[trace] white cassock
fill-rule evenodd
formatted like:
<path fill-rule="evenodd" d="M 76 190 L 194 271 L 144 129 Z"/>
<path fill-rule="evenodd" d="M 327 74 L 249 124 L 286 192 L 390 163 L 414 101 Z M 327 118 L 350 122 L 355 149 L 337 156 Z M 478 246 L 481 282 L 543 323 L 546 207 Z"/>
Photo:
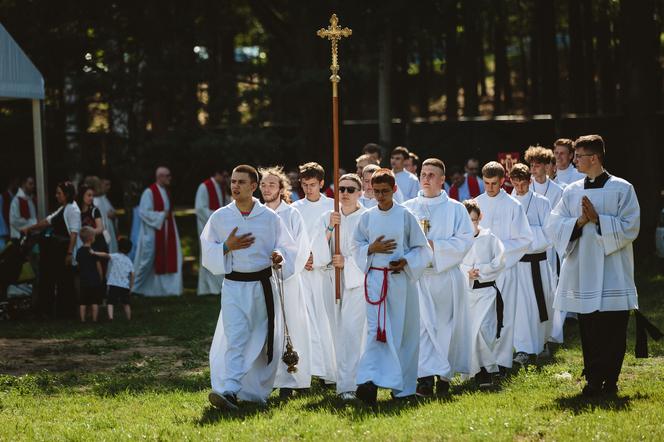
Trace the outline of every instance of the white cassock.
<path fill-rule="evenodd" d="M 418 377 L 425 377 L 437 375 L 447 381 L 451 380 L 455 373 L 467 373 L 470 354 L 468 344 L 469 319 L 467 299 L 465 295 L 465 279 L 459 267 L 465 255 L 472 245 L 474 231 L 467 209 L 460 203 L 450 198 L 444 191 L 437 197 L 425 198 L 420 190 L 418 196 L 404 204 L 416 217 L 422 225 L 425 219 L 430 226 L 426 238 L 433 243 L 433 259 L 418 282 L 420 314 L 420 343 Z"/>
<path fill-rule="evenodd" d="M 34 200 L 26 195 L 22 188 L 19 188 L 16 194 L 12 200 L 10 206 L 9 218 L 10 222 L 10 237 L 16 239 L 20 238 L 21 234 L 20 230 L 24 228 L 29 227 L 37 223 L 37 213 Z M 25 208 L 27 208 L 27 213 L 25 213 Z"/>
<path fill-rule="evenodd" d="M 165 189 L 158 186 L 164 205 L 164 211 L 155 211 L 154 208 L 152 191 L 148 187 L 142 194 L 138 209 L 138 214 L 140 221 L 134 263 L 135 282 L 133 292 L 147 296 L 157 296 L 180 295 L 183 289 L 182 274 L 182 255 L 178 230 L 176 226 L 175 230 L 177 261 L 177 268 L 175 273 L 156 274 L 155 267 L 156 243 L 156 231 L 160 229 L 166 221 L 166 217 L 171 208 L 171 202 Z"/>
<path fill-rule="evenodd" d="M 330 261 L 329 247 L 325 244 L 314 240 L 321 226 L 321 218 L 323 214 L 333 209 L 333 200 L 321 194 L 318 201 L 312 202 L 305 198 L 297 201 L 292 204 L 302 215 L 311 244 L 310 249 L 313 256 L 313 270 L 302 272 L 302 279 L 306 305 L 310 322 L 309 326 L 311 351 L 311 374 L 331 383 L 336 382 L 336 367 L 334 345 L 335 308 L 333 271 Z"/>
<path fill-rule="evenodd" d="M 209 218 L 214 211 L 210 207 L 210 198 L 207 187 L 204 182 L 198 186 L 195 198 L 195 209 L 197 224 L 198 235 L 200 236 Z M 207 294 L 220 294 L 223 277 L 213 275 L 211 272 L 201 265 L 199 269 L 198 277 L 197 292 L 198 295 Z M 219 185 L 216 180 L 210 179 L 216 191 L 217 197 L 217 201 L 219 201 L 221 206 L 225 205 L 225 201 L 222 200 L 222 193 Z"/>
<path fill-rule="evenodd" d="M 551 212 L 550 202 L 544 197 L 529 190 L 524 196 L 518 196 L 515 191 L 512 196 L 520 202 L 526 213 L 533 236 L 533 240 L 524 259 L 532 259 L 534 263 L 521 261 L 517 264 L 518 284 L 514 330 L 514 346 L 517 352 L 524 352 L 528 354 L 538 354 L 543 351 L 544 345 L 551 336 L 553 317 L 553 300 L 555 292 L 555 280 L 554 275 L 549 265 L 547 253 L 552 247 L 552 242 L 548 237 L 544 229 Z M 535 286 L 536 282 L 541 284 L 543 298 L 538 301 Z M 539 283 L 534 279 L 539 271 Z M 533 265 L 537 266 L 534 270 Z"/>
<path fill-rule="evenodd" d="M 396 198 L 395 201 L 399 203 L 404 202 L 411 199 L 416 197 L 420 189 L 419 179 L 413 174 L 405 170 L 399 172 L 394 174 L 398 191 L 400 191 L 403 199 Z"/>
<path fill-rule="evenodd" d="M 545 182 L 541 184 L 533 179 L 530 186 L 530 190 L 547 198 L 550 202 L 551 210 L 553 210 L 562 197 L 563 188 L 559 185 L 547 177 Z M 553 272 L 554 279 L 557 285 L 557 275 L 559 267 L 559 258 L 553 247 L 550 247 L 547 251 L 547 256 L 550 268 Z M 562 342 L 562 338 L 561 340 L 558 342 Z"/>
<path fill-rule="evenodd" d="M 367 209 L 361 207 L 346 217 L 341 210 L 340 239 L 340 251 L 344 258 L 344 267 L 341 272 L 341 301 L 335 306 L 336 316 L 336 325 L 335 346 L 337 373 L 336 378 L 336 393 L 352 392 L 356 391 L 356 378 L 360 357 L 364 349 L 366 332 L 366 309 L 364 295 L 364 272 L 357 265 L 352 255 L 353 237 L 361 216 Z M 316 240 L 327 242 L 325 233 L 329 224 L 331 210 L 321 217 L 321 227 Z M 330 258 L 334 252 L 334 234 L 332 234 L 329 244 Z"/>
<path fill-rule="evenodd" d="M 118 253 L 118 247 L 115 220 L 108 217 L 110 212 L 115 211 L 115 209 L 106 195 L 95 196 L 93 200 L 95 207 L 98 208 L 101 214 L 105 232 L 104 236 L 109 248 L 109 253 Z"/>
<path fill-rule="evenodd" d="M 631 184 L 620 178 L 611 176 L 602 188 L 592 189 L 584 189 L 584 181 L 578 181 L 566 187 L 560 203 L 555 207 L 547 224 L 546 229 L 560 255 L 565 257 L 562 266 L 554 303 L 554 307 L 563 311 L 586 314 L 597 311 L 624 311 L 638 308 L 638 301 L 633 272 L 634 265 L 632 243 L 638 235 L 640 224 L 640 210 L 636 194 Z M 583 227 L 581 236 L 575 240 L 570 240 L 578 217 L 582 215 L 581 202 L 583 196 L 588 196 L 599 216 L 599 231 L 597 224 L 588 223 Z"/>
<path fill-rule="evenodd" d="M 404 397 L 415 394 L 417 380 L 419 349 L 419 307 L 417 282 L 432 258 L 432 251 L 416 218 L 409 210 L 398 204 L 384 212 L 376 206 L 363 213 L 355 231 L 353 246 L 353 256 L 357 265 L 366 273 L 365 294 L 373 304 L 380 300 L 385 276 L 387 284 L 386 302 L 375 305 L 367 302 L 366 308 L 367 320 L 367 331 L 365 348 L 359 364 L 356 384 L 362 384 L 370 381 L 379 387 L 392 389 L 395 396 Z M 384 240 L 391 239 L 396 242 L 396 249 L 390 254 L 368 254 L 369 247 L 379 236 L 384 236 Z M 404 270 L 398 273 L 374 269 L 388 269 L 389 262 L 405 258 L 408 262 Z M 380 330 L 384 330 L 385 343 L 376 339 Z"/>
<path fill-rule="evenodd" d="M 583 180 L 586 176 L 585 174 L 579 172 L 571 162 L 566 169 L 562 170 L 556 170 L 556 178 L 553 180 L 563 188 L 570 184 L 579 180 Z"/>
<path fill-rule="evenodd" d="M 377 201 L 373 198 L 368 198 L 363 195 L 359 198 L 359 202 L 363 207 L 368 209 L 373 207 L 377 205 Z"/>
<path fill-rule="evenodd" d="M 473 289 L 474 281 L 469 278 L 468 272 L 473 269 L 479 269 L 478 283 L 488 283 L 495 282 L 505 266 L 504 247 L 501 241 L 488 229 L 480 228 L 478 234 L 474 239 L 473 245 L 464 258 L 460 267 L 465 279 L 466 294 L 468 302 L 470 322 L 468 343 L 470 355 L 468 375 L 475 376 L 483 367 L 491 374 L 499 371 L 498 365 L 497 342 L 501 339 L 497 337 L 498 328 L 496 305 L 497 293 L 496 288 L 491 286 Z"/>
<path fill-rule="evenodd" d="M 504 300 L 504 311 L 503 326 L 497 348 L 499 365 L 509 368 L 512 366 L 513 354 L 513 327 L 515 315 L 518 276 L 516 265 L 527 251 L 533 237 L 525 212 L 520 203 L 501 189 L 496 197 L 489 197 L 485 192 L 476 198 L 482 213 L 481 227 L 490 229 L 492 233 L 502 241 L 505 251 L 505 268 L 496 282 Z"/>
<path fill-rule="evenodd" d="M 254 198 L 254 205 L 250 214 L 245 219 L 234 202 L 214 212 L 205 227 L 201 236 L 202 260 L 204 266 L 215 275 L 227 275 L 222 284 L 221 309 L 209 355 L 212 390 L 220 394 L 227 392 L 235 392 L 240 400 L 264 402 L 272 391 L 278 364 L 283 364 L 281 357 L 283 349 L 283 324 L 278 315 L 279 296 L 274 278 L 270 276 L 275 312 L 273 350 L 273 359 L 268 363 L 267 351 L 268 316 L 264 291 L 260 281 L 238 281 L 229 279 L 228 275 L 232 272 L 250 273 L 264 271 L 271 272 L 271 253 L 277 250 L 283 257 L 282 270 L 285 279 L 293 274 L 293 258 L 296 254 L 296 245 L 278 215 Z M 223 243 L 237 226 L 236 236 L 251 232 L 256 241 L 248 248 L 223 254 Z"/>
<path fill-rule="evenodd" d="M 285 315 L 294 349 L 300 355 L 296 373 L 288 373 L 286 365 L 282 363 L 278 365 L 274 386 L 278 388 L 309 388 L 311 383 L 311 373 L 309 320 L 302 283 L 302 273 L 305 272 L 304 267 L 309 257 L 310 247 L 310 242 L 302 216 L 298 210 L 282 201 L 275 211 L 279 216 L 290 235 L 296 243 L 297 252 L 293 260 L 294 274 L 283 281 L 284 292 L 284 305 Z"/>

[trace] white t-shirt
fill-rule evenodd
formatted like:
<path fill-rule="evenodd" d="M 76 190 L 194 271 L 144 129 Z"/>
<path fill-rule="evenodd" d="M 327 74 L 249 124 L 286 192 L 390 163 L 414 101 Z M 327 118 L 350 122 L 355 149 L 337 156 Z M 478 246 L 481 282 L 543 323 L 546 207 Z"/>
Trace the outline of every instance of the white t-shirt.
<path fill-rule="evenodd" d="M 107 272 L 107 285 L 130 289 L 130 276 L 133 271 L 133 264 L 131 260 L 127 255 L 120 253 L 111 253 L 109 265 Z"/>

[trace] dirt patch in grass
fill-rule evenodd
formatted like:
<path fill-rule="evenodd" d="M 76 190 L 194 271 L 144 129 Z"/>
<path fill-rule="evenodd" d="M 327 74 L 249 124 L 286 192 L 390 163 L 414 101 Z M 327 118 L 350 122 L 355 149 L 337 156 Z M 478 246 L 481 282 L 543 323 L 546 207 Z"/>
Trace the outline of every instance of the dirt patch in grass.
<path fill-rule="evenodd" d="M 160 336 L 147 336 L 116 339 L 91 339 L 81 340 L 53 339 L 12 339 L 0 338 L 0 374 L 4 374 L 18 376 L 46 371 L 51 372 L 91 372 L 144 370 L 148 367 L 157 375 L 177 373 L 182 374 L 202 371 L 207 364 L 207 359 L 205 343 L 200 344 L 201 348 L 193 351 L 166 337 Z"/>

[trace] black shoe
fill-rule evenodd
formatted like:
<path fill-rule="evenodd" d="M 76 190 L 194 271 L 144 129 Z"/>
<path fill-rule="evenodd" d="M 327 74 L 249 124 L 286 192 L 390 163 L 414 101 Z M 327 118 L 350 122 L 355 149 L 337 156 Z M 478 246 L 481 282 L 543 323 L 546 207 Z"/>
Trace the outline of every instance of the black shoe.
<path fill-rule="evenodd" d="M 377 398 L 377 386 L 372 382 L 370 381 L 363 384 L 358 385 L 356 392 L 356 397 L 365 403 L 372 406 L 376 404 Z"/>
<path fill-rule="evenodd" d="M 609 383 L 605 382 L 602 388 L 602 393 L 607 396 L 616 396 L 618 393 L 618 387 L 616 383 Z"/>
<path fill-rule="evenodd" d="M 449 394 L 450 387 L 450 383 L 447 381 L 440 378 L 438 378 L 436 385 L 436 394 L 438 397 L 445 396 Z"/>
<path fill-rule="evenodd" d="M 601 386 L 594 383 L 587 383 L 582 390 L 582 396 L 586 397 L 587 398 L 591 398 L 599 396 L 603 393 L 602 392 Z"/>
<path fill-rule="evenodd" d="M 215 392 L 211 392 L 208 397 L 211 404 L 216 408 L 221 409 L 231 410 L 235 410 L 239 409 L 236 394 L 231 392 L 226 392 L 219 394 Z"/>
<path fill-rule="evenodd" d="M 426 377 L 418 378 L 417 382 L 416 393 L 417 396 L 425 398 L 433 397 L 434 377 L 432 376 L 428 376 Z"/>
<path fill-rule="evenodd" d="M 488 388 L 492 386 L 492 378 L 491 374 L 487 372 L 487 370 L 483 367 L 482 367 L 480 372 L 478 372 L 475 376 L 475 381 L 479 388 Z"/>
<path fill-rule="evenodd" d="M 282 399 L 288 399 L 292 397 L 293 395 L 293 389 L 291 388 L 280 388 L 279 391 L 279 398 Z"/>

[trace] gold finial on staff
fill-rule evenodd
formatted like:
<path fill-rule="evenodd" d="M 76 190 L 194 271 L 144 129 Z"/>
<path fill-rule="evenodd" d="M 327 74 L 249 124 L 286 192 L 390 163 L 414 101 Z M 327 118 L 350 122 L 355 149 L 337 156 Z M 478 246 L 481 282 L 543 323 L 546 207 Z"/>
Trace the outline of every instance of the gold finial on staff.
<path fill-rule="evenodd" d="M 332 58 L 332 63 L 330 67 L 332 74 L 330 80 L 334 85 L 340 81 L 340 77 L 338 74 L 339 70 L 338 57 L 338 42 L 343 37 L 348 37 L 352 34 L 352 30 L 346 27 L 342 28 L 339 26 L 336 14 L 332 14 L 330 21 L 330 25 L 326 28 L 322 28 L 317 31 L 317 35 L 322 38 L 326 38 L 330 40 L 331 44 Z"/>

